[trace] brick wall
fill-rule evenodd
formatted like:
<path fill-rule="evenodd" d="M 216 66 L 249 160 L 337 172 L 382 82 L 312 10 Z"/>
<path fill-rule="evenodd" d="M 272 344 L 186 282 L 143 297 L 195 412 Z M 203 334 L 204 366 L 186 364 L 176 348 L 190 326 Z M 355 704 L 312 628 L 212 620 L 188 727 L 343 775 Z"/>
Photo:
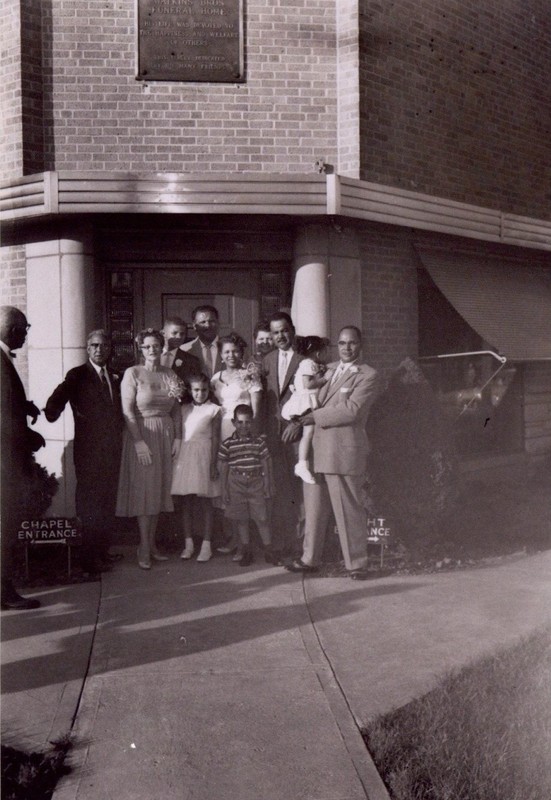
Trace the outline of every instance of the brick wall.
<path fill-rule="evenodd" d="M 18 0 L 8 0 L 3 4 L 0 16 L 0 40 L 2 44 L 2 80 L 0 84 L 0 115 L 2 122 L 0 129 L 0 153 L 2 161 L 2 175 L 5 179 L 20 176 L 22 168 L 22 147 L 21 90 L 20 41 L 20 17 Z"/>
<path fill-rule="evenodd" d="M 425 0 L 361 0 L 361 178 L 520 214 L 550 218 L 551 212 L 549 165 L 551 158 L 551 10 L 548 0 L 445 0 L 441 2 Z"/>
<path fill-rule="evenodd" d="M 52 0 L 52 17 L 43 30 L 52 43 L 44 47 L 45 68 L 53 75 L 52 101 L 55 136 L 55 169 L 133 170 L 313 172 L 319 154 L 336 163 L 336 97 L 335 82 L 336 25 L 334 0 L 251 0 L 246 5 L 246 84 L 158 83 L 136 82 L 136 0 Z"/>
<path fill-rule="evenodd" d="M 394 369 L 407 355 L 416 358 L 418 353 L 417 304 L 417 280 L 416 263 L 408 231 L 381 225 L 375 225 L 360 233 L 362 296 L 362 327 L 364 335 L 364 354 L 369 364 L 384 371 Z"/>

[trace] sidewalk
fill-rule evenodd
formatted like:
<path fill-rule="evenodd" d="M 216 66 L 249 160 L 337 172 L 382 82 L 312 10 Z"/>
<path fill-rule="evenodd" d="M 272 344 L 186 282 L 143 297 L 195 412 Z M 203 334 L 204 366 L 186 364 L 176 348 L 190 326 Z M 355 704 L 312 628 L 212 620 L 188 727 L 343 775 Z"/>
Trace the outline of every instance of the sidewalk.
<path fill-rule="evenodd" d="M 64 720 L 69 727 L 80 680 L 85 674 L 91 634 L 99 600 L 99 615 L 90 665 L 74 729 L 73 773 L 59 783 L 54 800 L 150 800 L 156 798 L 263 800 L 383 800 L 385 793 L 358 731 L 373 715 L 389 710 L 434 687 L 446 669 L 463 665 L 549 622 L 551 603 L 551 552 L 505 560 L 493 566 L 435 575 L 392 576 L 359 584 L 344 578 L 301 577 L 260 563 L 244 570 L 221 556 L 204 565 L 175 558 L 146 572 L 136 569 L 134 550 L 129 548 L 124 561 L 99 584 L 77 585 L 40 593 L 45 605 L 35 612 L 3 613 L 3 636 L 8 622 L 13 637 L 1 654 L 10 671 L 3 687 L 3 731 L 7 721 L 21 732 L 31 731 L 36 740 Z M 25 712 L 30 697 L 37 717 Z"/>

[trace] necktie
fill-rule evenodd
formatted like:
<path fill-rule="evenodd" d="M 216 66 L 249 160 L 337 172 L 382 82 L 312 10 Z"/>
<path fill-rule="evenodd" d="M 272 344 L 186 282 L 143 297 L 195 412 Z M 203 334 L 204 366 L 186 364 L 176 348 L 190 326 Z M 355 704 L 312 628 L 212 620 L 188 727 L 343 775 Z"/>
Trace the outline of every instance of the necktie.
<path fill-rule="evenodd" d="M 112 402 L 112 395 L 111 388 L 108 381 L 106 373 L 105 367 L 100 369 L 100 378 L 103 388 L 107 393 L 111 402 Z"/>
<path fill-rule="evenodd" d="M 279 383 L 279 387 L 280 391 L 281 391 L 285 382 L 285 378 L 287 370 L 288 364 L 288 355 L 287 351 L 282 350 L 280 353 L 280 364 Z"/>
<path fill-rule="evenodd" d="M 215 361 L 213 358 L 213 345 L 204 344 L 202 345 L 203 351 L 203 361 L 205 366 L 205 370 L 210 378 L 214 373 Z"/>
<path fill-rule="evenodd" d="M 331 385 L 335 384 L 341 377 L 344 371 L 344 367 L 343 366 L 341 362 L 335 371 L 331 380 Z"/>

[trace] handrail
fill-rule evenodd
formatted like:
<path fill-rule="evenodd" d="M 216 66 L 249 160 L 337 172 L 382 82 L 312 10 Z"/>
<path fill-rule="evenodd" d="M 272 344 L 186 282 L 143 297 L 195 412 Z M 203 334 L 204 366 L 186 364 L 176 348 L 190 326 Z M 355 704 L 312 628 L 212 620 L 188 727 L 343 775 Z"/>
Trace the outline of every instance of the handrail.
<path fill-rule="evenodd" d="M 488 385 L 497 375 L 503 368 L 507 362 L 507 358 L 496 353 L 490 350 L 482 350 L 478 351 L 471 351 L 459 353 L 441 354 L 435 356 L 419 357 L 418 361 L 445 358 L 460 357 L 478 355 L 490 355 L 500 362 L 500 364 L 497 369 L 483 385 L 479 390 L 479 394 L 481 395 L 483 391 Z M 464 406 L 457 418 L 458 419 L 463 415 L 476 398 L 473 396 Z"/>

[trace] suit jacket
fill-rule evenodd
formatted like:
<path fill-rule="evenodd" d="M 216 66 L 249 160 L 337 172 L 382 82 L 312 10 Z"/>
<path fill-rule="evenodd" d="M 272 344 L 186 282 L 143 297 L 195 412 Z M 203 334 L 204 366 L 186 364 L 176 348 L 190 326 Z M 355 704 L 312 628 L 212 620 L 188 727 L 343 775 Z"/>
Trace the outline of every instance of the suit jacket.
<path fill-rule="evenodd" d="M 222 369 L 223 364 L 218 349 L 217 352 L 214 371 L 213 371 L 204 364 L 202 348 L 198 337 L 192 341 L 180 346 L 179 350 L 187 353 L 195 357 L 199 362 L 201 368 L 200 371 L 206 373 L 210 379 L 214 374 Z"/>
<path fill-rule="evenodd" d="M 264 375 L 265 389 L 263 396 L 264 406 L 264 412 L 263 416 L 269 437 L 279 437 L 286 424 L 281 417 L 281 409 L 290 397 L 292 393 L 290 387 L 293 381 L 297 368 L 303 357 L 294 352 L 288 365 L 284 383 L 281 390 L 279 389 L 278 363 L 279 350 L 276 349 L 265 356 L 262 363 Z"/>
<path fill-rule="evenodd" d="M 57 420 L 69 401 L 73 413 L 75 426 L 74 449 L 74 461 L 77 480 L 77 513 L 81 516 L 98 516 L 113 514 L 118 478 L 122 442 L 123 420 L 120 393 L 120 379 L 118 374 L 108 369 L 113 396 L 112 400 L 91 363 L 86 363 L 70 370 L 63 381 L 54 391 L 48 400 L 44 412 L 49 422 Z"/>
<path fill-rule="evenodd" d="M 10 484 L 17 485 L 21 478 L 30 472 L 33 460 L 32 455 L 43 443 L 42 437 L 27 426 L 27 409 L 28 403 L 23 385 L 15 367 L 10 358 L 4 351 L 0 350 L 1 426 L 1 445 L 2 485 L 4 489 Z"/>
<path fill-rule="evenodd" d="M 181 380 L 186 381 L 193 375 L 199 375 L 202 371 L 202 365 L 200 360 L 195 356 L 179 347 L 172 350 L 164 356 L 161 362 L 162 364 L 171 368 Z"/>
<path fill-rule="evenodd" d="M 366 472 L 369 445 L 365 428 L 368 414 L 377 393 L 377 372 L 366 364 L 354 363 L 332 386 L 329 382 L 320 389 L 318 400 L 320 407 L 314 411 L 315 429 L 313 441 L 314 467 L 315 472 L 346 475 L 361 475 Z M 339 362 L 327 366 L 335 369 Z"/>

